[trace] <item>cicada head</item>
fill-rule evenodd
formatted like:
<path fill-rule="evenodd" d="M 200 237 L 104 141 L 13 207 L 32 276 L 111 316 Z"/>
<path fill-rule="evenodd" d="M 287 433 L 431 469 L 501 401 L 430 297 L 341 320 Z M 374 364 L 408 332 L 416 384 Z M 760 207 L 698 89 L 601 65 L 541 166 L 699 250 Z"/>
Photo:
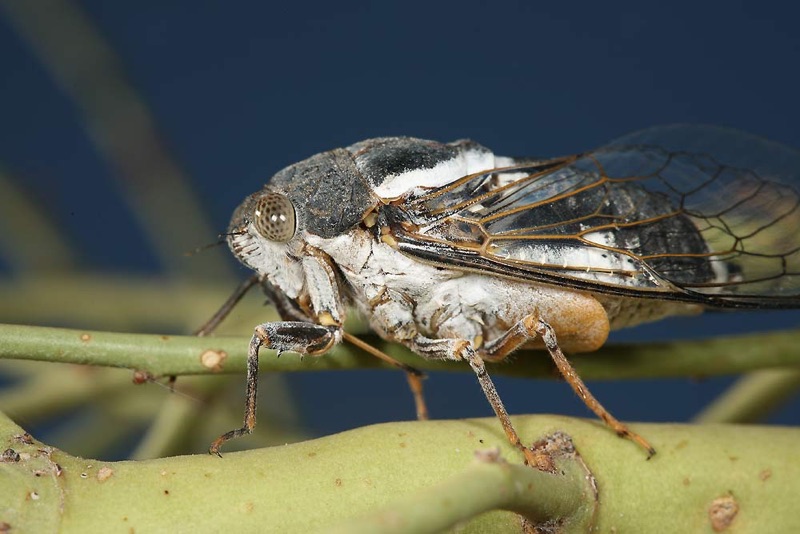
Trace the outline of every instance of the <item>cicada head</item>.
<path fill-rule="evenodd" d="M 302 293 L 305 280 L 302 267 L 302 256 L 306 254 L 309 235 L 331 238 L 344 234 L 353 227 L 359 224 L 374 202 L 369 187 L 357 169 L 352 156 L 347 150 L 339 149 L 319 154 L 281 170 L 259 191 L 247 197 L 234 213 L 228 230 L 228 243 L 235 256 L 246 265 L 267 278 L 269 282 L 294 300 Z"/>

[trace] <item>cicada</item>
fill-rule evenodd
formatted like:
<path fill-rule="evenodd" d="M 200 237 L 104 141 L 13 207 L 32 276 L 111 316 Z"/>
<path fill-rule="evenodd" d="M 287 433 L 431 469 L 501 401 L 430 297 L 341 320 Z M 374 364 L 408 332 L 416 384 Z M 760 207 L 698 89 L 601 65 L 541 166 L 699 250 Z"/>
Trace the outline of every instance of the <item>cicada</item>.
<path fill-rule="evenodd" d="M 647 129 L 586 153 L 553 158 L 505 158 L 470 140 L 445 143 L 406 137 L 376 138 L 319 154 L 279 171 L 263 188 L 246 198 L 233 215 L 226 239 L 237 258 L 256 273 L 252 281 L 261 285 L 275 304 L 283 320 L 257 325 L 249 347 L 245 425 L 216 439 L 209 450 L 216 454 L 225 441 L 251 432 L 255 424 L 259 348 L 319 356 L 343 340 L 359 341 L 342 329 L 348 310 L 357 310 L 382 339 L 402 344 L 424 359 L 468 362 L 511 443 L 523 451 L 528 462 L 537 461 L 516 433 L 484 363 L 502 361 L 522 346 L 546 349 L 576 394 L 619 435 L 629 437 L 653 454 L 650 444 L 608 413 L 586 387 L 563 354 L 593 351 L 605 343 L 609 331 L 679 314 L 694 314 L 708 308 L 787 308 L 800 306 L 800 154 L 790 149 L 749 135 L 719 128 L 678 126 Z M 412 378 L 415 369 L 404 367 Z"/>

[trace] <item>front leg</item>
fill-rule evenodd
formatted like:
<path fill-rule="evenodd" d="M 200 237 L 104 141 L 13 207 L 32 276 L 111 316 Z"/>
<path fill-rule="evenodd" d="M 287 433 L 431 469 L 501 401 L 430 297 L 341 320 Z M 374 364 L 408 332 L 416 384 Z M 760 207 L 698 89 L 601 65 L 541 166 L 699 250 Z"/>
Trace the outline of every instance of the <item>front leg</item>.
<path fill-rule="evenodd" d="M 243 426 L 238 429 L 232 430 L 218 437 L 210 446 L 209 453 L 221 456 L 219 449 L 226 441 L 251 433 L 256 423 L 257 392 L 259 351 L 262 346 L 277 351 L 278 355 L 286 351 L 296 352 L 302 355 L 315 355 L 323 353 L 341 340 L 342 331 L 340 325 L 326 326 L 305 322 L 286 321 L 261 324 L 257 326 L 250 342 L 248 350 L 246 392 L 246 401 Z"/>

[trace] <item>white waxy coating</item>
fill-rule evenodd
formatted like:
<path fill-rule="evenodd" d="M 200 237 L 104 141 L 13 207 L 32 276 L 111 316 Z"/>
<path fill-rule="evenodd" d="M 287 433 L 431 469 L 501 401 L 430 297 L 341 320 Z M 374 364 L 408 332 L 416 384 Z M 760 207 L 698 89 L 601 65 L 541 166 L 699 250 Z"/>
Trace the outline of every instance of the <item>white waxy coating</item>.
<path fill-rule="evenodd" d="M 424 187 L 439 187 L 450 183 L 467 175 L 494 168 L 495 164 L 494 156 L 490 151 L 467 148 L 453 158 L 439 163 L 433 167 L 422 169 L 410 169 L 401 173 L 386 176 L 381 184 L 375 188 L 376 195 L 385 199 L 397 198 L 415 188 Z"/>
<path fill-rule="evenodd" d="M 334 321 L 339 322 L 343 320 L 344 311 L 341 307 L 341 299 L 338 293 L 338 289 L 332 279 L 332 274 L 327 271 L 321 261 L 317 258 L 313 256 L 304 256 L 302 261 L 307 291 L 311 301 L 312 306 L 317 313 L 324 312 L 329 312 Z"/>
<path fill-rule="evenodd" d="M 570 351 L 589 351 L 600 347 L 606 338 L 609 326 L 605 312 L 600 304 L 589 294 L 559 288 L 505 280 L 495 277 L 436 268 L 414 260 L 383 243 L 374 243 L 366 232 L 356 229 L 348 234 L 330 240 L 309 236 L 311 244 L 329 254 L 342 271 L 353 290 L 355 302 L 379 333 L 392 339 L 407 339 L 417 332 L 429 337 L 474 340 L 480 336 L 486 341 L 491 341 L 506 332 L 513 324 L 534 312 L 553 326 L 564 349 Z"/>
<path fill-rule="evenodd" d="M 244 233 L 231 237 L 231 247 L 238 250 L 237 255 L 243 263 L 260 274 L 266 275 L 272 284 L 279 288 L 290 298 L 295 299 L 300 295 L 305 283 L 305 277 L 301 264 L 287 256 L 287 244 L 268 240 L 260 235 L 256 230 L 254 225 L 250 224 Z"/>

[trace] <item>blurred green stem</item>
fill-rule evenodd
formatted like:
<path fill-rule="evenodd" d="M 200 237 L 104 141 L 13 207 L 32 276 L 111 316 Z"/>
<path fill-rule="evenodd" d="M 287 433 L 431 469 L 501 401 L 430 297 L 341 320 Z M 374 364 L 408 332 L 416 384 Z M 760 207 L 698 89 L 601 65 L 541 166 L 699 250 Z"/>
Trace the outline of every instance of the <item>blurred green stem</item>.
<path fill-rule="evenodd" d="M 130 456 L 131 460 L 139 460 L 166 456 L 180 449 L 177 445 L 184 439 L 186 434 L 198 424 L 198 420 L 202 415 L 194 400 L 180 395 L 173 395 L 164 401 L 161 407 L 144 436 Z"/>
<path fill-rule="evenodd" d="M 123 373 L 99 373 L 92 369 L 80 368 L 66 369 L 62 366 L 56 366 L 50 369 L 41 369 L 37 375 L 19 384 L 3 389 L 0 393 L 0 406 L 7 412 L 22 420 L 27 420 L 64 413 L 91 401 L 117 391 L 131 384 L 131 375 Z"/>
<path fill-rule="evenodd" d="M 145 327 L 189 332 L 207 320 L 236 287 L 236 282 L 207 284 L 183 282 L 163 277 L 128 276 L 89 272 L 66 275 L 38 275 L 34 278 L 14 279 L 0 283 L 0 323 L 9 321 L 25 324 L 91 325 L 96 329 L 131 331 Z M 264 306 L 264 298 L 253 290 L 221 326 L 222 331 L 249 334 L 254 324 L 278 318 L 273 309 Z"/>
<path fill-rule="evenodd" d="M 73 250 L 61 235 L 60 229 L 49 220 L 43 208 L 27 195 L 21 187 L 16 186 L 6 174 L 0 171 L 0 232 L 0 252 L 4 258 L 8 260 L 14 270 L 22 276 L 29 276 L 33 273 L 68 271 L 76 264 Z"/>
<path fill-rule="evenodd" d="M 248 337 L 205 337 L 112 333 L 14 325 L 0 325 L 0 358 L 64 362 L 145 370 L 156 376 L 245 372 Z M 703 376 L 739 373 L 761 368 L 800 366 L 800 353 L 798 349 L 798 331 L 793 331 L 657 344 L 607 346 L 594 353 L 573 356 L 571 360 L 584 379 L 616 379 L 640 377 Z M 387 365 L 349 345 L 341 344 L 321 358 L 302 358 L 291 354 L 276 359 L 273 351 L 261 350 L 260 369 L 277 372 L 388 367 Z M 519 354 L 513 364 L 491 365 L 491 372 L 516 376 L 552 377 L 552 365 L 542 352 L 528 351 Z M 386 344 L 372 337 L 365 338 L 402 361 L 426 370 L 465 370 L 469 367 L 449 362 L 425 361 L 397 344 Z M 208 366 L 208 355 L 222 357 L 217 366 Z"/>
<path fill-rule="evenodd" d="M 43 65 L 72 99 L 83 116 L 85 126 L 97 149 L 113 167 L 112 176 L 119 179 L 141 225 L 150 238 L 159 257 L 170 273 L 196 279 L 211 280 L 230 276 L 230 267 L 222 257 L 210 255 L 202 262 L 189 262 L 183 257 L 184 247 L 214 242 L 216 233 L 209 226 L 206 214 L 180 166 L 169 151 L 145 102 L 128 78 L 125 67 L 78 3 L 65 0 L 48 0 L 31 2 L 0 2 L 8 20 L 39 56 Z"/>
<path fill-rule="evenodd" d="M 712 403 L 704 408 L 701 412 L 694 417 L 693 421 L 697 423 L 752 423 L 761 420 L 797 393 L 800 386 L 800 369 L 766 369 L 744 376 Z"/>

